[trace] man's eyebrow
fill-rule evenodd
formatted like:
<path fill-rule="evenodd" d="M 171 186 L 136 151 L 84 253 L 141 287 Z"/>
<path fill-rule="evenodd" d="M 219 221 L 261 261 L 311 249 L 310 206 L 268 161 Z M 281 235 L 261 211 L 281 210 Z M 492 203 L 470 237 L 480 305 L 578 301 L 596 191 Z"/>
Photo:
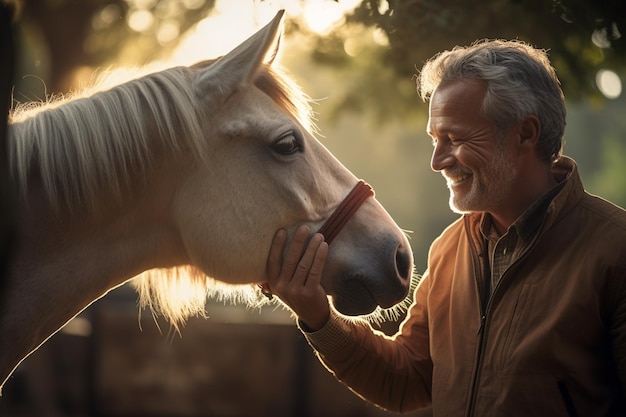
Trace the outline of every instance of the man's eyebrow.
<path fill-rule="evenodd" d="M 426 128 L 426 133 L 432 137 L 435 131 L 442 135 L 450 135 L 463 136 L 466 134 L 466 130 L 463 126 L 455 125 L 457 124 L 452 124 L 444 126 L 440 126 L 435 129 L 431 129 L 430 123 Z"/>
<path fill-rule="evenodd" d="M 448 130 L 449 129 L 440 127 L 438 129 L 437 127 L 433 129 L 430 123 L 426 126 L 426 130 L 425 128 L 427 134 L 432 137 L 435 136 L 435 133 L 439 133 L 440 134 L 448 132 Z"/>

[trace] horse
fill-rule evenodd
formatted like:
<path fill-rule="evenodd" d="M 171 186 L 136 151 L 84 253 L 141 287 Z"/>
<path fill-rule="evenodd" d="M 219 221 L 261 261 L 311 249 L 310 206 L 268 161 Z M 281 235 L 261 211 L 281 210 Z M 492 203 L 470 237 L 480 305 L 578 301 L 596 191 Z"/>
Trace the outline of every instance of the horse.
<path fill-rule="evenodd" d="M 65 98 L 11 114 L 8 133 L 10 171 L 18 194 L 20 219 L 18 242 L 10 259 L 0 307 L 0 381 L 3 385 L 21 361 L 87 306 L 131 279 L 137 288 L 141 307 L 148 307 L 168 319 L 172 326 L 182 325 L 188 317 L 201 314 L 213 289 L 247 288 L 262 298 L 254 284 L 267 280 L 266 261 L 276 229 L 287 229 L 290 239 L 298 225 L 306 224 L 316 231 L 332 217 L 334 239 L 330 248 L 322 284 L 337 311 L 349 318 L 398 304 L 407 294 L 413 271 L 412 251 L 405 234 L 368 188 L 315 137 L 317 131 L 312 121 L 311 100 L 277 62 L 284 12 L 280 10 L 272 21 L 228 53 L 215 59 L 153 72 L 103 90 Z"/>

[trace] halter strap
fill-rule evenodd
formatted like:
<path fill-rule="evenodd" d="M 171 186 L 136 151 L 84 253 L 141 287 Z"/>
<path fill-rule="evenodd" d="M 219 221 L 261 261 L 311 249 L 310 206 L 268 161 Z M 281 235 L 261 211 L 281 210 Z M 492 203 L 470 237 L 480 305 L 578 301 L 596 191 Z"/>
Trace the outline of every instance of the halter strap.
<path fill-rule="evenodd" d="M 374 192 L 371 186 L 362 180 L 360 180 L 318 231 L 325 237 L 325 241 L 330 244 L 345 225 L 367 199 L 374 196 Z"/>

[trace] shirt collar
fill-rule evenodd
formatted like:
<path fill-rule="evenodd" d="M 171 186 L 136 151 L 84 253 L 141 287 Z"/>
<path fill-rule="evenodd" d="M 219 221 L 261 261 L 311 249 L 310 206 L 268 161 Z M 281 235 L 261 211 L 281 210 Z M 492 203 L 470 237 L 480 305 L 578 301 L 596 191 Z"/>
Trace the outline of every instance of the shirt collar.
<path fill-rule="evenodd" d="M 565 181 L 559 183 L 545 193 L 523 212 L 511 226 L 510 225 L 505 234 L 516 233 L 519 237 L 524 245 L 530 242 L 539 230 L 547 213 L 548 207 L 553 199 L 559 192 L 564 187 Z M 480 230 L 484 239 L 493 238 L 493 220 L 490 214 L 484 213 L 481 222 Z"/>

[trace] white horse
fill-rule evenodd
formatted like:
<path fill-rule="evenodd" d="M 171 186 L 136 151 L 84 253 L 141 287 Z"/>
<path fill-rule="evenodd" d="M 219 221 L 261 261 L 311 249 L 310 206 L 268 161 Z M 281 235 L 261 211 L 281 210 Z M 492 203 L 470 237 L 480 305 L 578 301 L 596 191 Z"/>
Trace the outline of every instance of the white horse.
<path fill-rule="evenodd" d="M 9 265 L 6 289 L 0 300 L 0 384 L 4 382 L 23 359 L 89 304 L 135 276 L 141 302 L 167 317 L 175 327 L 188 317 L 203 312 L 207 294 L 219 282 L 230 284 L 247 284 L 265 281 L 267 256 L 275 230 L 285 228 L 290 234 L 302 223 L 316 230 L 330 217 L 358 181 L 311 133 L 309 99 L 278 69 L 275 60 L 281 33 L 282 10 L 269 24 L 225 56 L 188 67 L 170 68 L 88 96 L 45 105 L 35 111 L 12 114 L 8 137 L 11 169 L 20 197 L 20 236 Z M 343 215 L 342 228 L 331 246 L 323 284 L 338 311 L 347 315 L 367 314 L 378 307 L 389 307 L 405 298 L 413 268 L 411 250 L 406 237 L 382 206 L 361 187 L 363 197 L 352 210 L 353 217 Z M 149 273 L 157 268 L 167 268 L 167 276 Z"/>

